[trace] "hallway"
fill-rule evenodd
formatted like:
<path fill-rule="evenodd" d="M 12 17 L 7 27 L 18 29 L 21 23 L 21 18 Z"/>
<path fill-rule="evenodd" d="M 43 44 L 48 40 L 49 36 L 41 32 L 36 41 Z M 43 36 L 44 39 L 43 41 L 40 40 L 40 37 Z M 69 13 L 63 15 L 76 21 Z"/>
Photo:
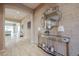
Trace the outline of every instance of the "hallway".
<path fill-rule="evenodd" d="M 32 3 L 14 3 L 10 4 L 0 4 L 0 55 L 3 56 L 50 56 L 42 50 L 43 48 L 45 51 L 49 53 L 57 56 L 59 53 L 61 56 L 78 56 L 79 54 L 79 32 L 78 34 L 79 30 L 79 4 L 75 4 L 67 3 L 69 4 L 62 3 L 64 4 L 58 3 L 42 3 L 44 4 L 40 3 L 36 3 L 38 4 Z M 40 46 L 42 49 L 39 48 L 38 49 L 37 45 Z M 58 54 L 57 54 L 53 52 L 57 52 Z M 73 11 L 74 9 L 74 13 Z M 35 43 L 37 44 L 34 44 Z"/>
<path fill-rule="evenodd" d="M 5 50 L 5 52 L 0 54 L 0 55 L 5 56 L 48 56 L 48 54 L 47 54 L 42 50 L 35 45 L 34 45 L 30 43 L 26 40 L 22 40 L 24 41 L 21 41 L 10 47 Z"/>

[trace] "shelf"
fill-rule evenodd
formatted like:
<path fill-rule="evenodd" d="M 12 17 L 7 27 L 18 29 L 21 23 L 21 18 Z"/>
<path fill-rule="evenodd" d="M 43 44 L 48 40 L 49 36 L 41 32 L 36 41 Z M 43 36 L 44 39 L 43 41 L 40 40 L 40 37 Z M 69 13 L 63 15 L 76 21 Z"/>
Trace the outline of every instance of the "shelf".
<path fill-rule="evenodd" d="M 70 37 L 58 35 L 54 35 L 52 34 L 46 35 L 46 33 L 42 33 L 42 35 L 44 35 L 46 37 L 54 37 L 52 36 L 56 37 L 65 38 L 70 39 Z"/>
<path fill-rule="evenodd" d="M 52 52 L 46 50 L 39 46 L 37 46 L 47 53 L 53 56 L 64 56 L 64 55 L 57 52 L 56 51 Z"/>

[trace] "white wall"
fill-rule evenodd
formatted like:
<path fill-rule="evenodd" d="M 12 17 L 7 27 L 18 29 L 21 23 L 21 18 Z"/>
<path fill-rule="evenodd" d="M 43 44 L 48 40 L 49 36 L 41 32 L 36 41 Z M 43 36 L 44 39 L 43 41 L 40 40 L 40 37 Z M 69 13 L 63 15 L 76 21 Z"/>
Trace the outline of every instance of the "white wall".
<path fill-rule="evenodd" d="M 79 24 L 79 4 L 73 3 L 75 4 L 68 3 L 70 4 L 66 3 L 68 4 L 58 4 L 60 8 L 60 9 L 62 12 L 62 19 L 60 23 L 61 24 L 64 26 L 65 30 L 66 31 L 62 34 L 69 36 L 70 36 L 71 40 L 70 38 L 69 51 L 70 55 L 78 55 L 79 53 L 79 45 L 78 47 L 79 43 L 79 32 L 78 34 L 79 30 L 79 26 L 78 28 Z"/>
<path fill-rule="evenodd" d="M 22 38 L 26 39 L 31 42 L 33 41 L 33 18 L 32 13 L 30 14 L 29 12 L 28 16 L 26 16 L 23 20 L 22 18 L 21 25 L 23 25 L 23 29 L 24 37 Z M 27 26 L 27 24 L 30 20 L 31 22 L 31 27 L 30 30 Z"/>

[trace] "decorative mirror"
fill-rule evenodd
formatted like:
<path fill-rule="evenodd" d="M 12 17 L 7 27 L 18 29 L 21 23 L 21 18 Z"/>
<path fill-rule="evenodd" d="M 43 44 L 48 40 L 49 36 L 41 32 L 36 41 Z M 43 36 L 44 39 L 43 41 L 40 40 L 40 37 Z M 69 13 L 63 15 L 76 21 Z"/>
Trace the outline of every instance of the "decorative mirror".
<path fill-rule="evenodd" d="M 51 8 L 47 9 L 44 13 L 44 17 L 43 18 L 45 26 L 46 29 L 50 30 L 54 27 L 58 25 L 56 24 L 60 21 L 61 17 L 61 13 L 58 8 L 59 7 L 54 7 L 56 8 Z"/>

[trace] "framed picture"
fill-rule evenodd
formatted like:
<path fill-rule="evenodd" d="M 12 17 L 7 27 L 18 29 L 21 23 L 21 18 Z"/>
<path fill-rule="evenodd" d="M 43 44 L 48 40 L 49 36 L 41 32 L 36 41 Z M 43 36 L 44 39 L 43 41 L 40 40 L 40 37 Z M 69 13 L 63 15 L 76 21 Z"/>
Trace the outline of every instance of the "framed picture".
<path fill-rule="evenodd" d="M 31 27 L 31 22 L 30 20 L 27 24 L 27 28 L 30 29 Z"/>

